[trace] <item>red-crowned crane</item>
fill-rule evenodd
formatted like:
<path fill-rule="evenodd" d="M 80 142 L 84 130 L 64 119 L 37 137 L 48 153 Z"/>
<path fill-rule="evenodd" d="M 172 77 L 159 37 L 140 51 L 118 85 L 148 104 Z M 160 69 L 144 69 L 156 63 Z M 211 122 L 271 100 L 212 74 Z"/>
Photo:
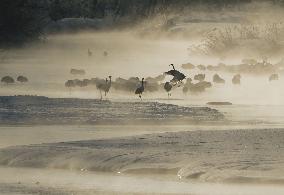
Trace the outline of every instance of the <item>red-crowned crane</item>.
<path fill-rule="evenodd" d="M 135 94 L 138 94 L 140 99 L 142 100 L 142 94 L 144 91 L 144 78 L 142 78 L 141 85 L 141 86 L 136 89 Z"/>
<path fill-rule="evenodd" d="M 171 66 L 172 66 L 173 69 L 169 71 L 165 72 L 165 74 L 173 76 L 173 78 L 170 82 L 173 84 L 171 85 L 175 85 L 179 83 L 182 83 L 182 80 L 186 78 L 186 76 L 182 73 L 181 72 L 176 70 L 173 64 L 168 65 Z"/>
<path fill-rule="evenodd" d="M 170 82 L 166 82 L 164 85 L 164 88 L 168 94 L 168 99 L 171 95 L 171 93 L 170 92 L 172 88 L 172 84 L 171 86 Z"/>

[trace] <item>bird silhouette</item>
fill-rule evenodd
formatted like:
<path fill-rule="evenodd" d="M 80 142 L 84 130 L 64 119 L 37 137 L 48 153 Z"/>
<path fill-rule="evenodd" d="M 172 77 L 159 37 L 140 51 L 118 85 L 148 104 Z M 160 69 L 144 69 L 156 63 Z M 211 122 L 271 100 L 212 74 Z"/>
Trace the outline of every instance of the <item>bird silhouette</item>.
<path fill-rule="evenodd" d="M 186 76 L 182 73 L 181 72 L 176 70 L 173 64 L 168 65 L 171 66 L 172 66 L 173 69 L 169 71 L 165 72 L 165 74 L 173 76 L 173 79 L 169 82 L 173 83 L 171 84 L 174 85 L 182 83 L 182 80 L 186 78 Z"/>
<path fill-rule="evenodd" d="M 76 86 L 76 85 L 75 81 L 71 80 L 67 80 L 65 83 L 65 88 L 66 86 L 69 90 L 69 94 L 71 94 L 71 88 Z"/>
<path fill-rule="evenodd" d="M 178 71 L 176 71 L 174 66 L 175 65 L 171 64 L 168 66 L 172 66 L 173 69 L 169 71 L 168 71 L 164 73 L 168 75 L 175 76 L 176 75 Z"/>
<path fill-rule="evenodd" d="M 92 56 L 92 52 L 89 48 L 88 50 L 88 56 L 91 57 Z"/>
<path fill-rule="evenodd" d="M 170 82 L 166 82 L 164 85 L 164 88 L 168 94 L 168 99 L 171 95 L 171 93 L 170 92 L 172 88 L 172 84 L 171 86 Z"/>
<path fill-rule="evenodd" d="M 100 92 L 100 96 L 101 98 L 100 99 L 102 100 L 102 90 L 105 91 L 105 96 L 106 94 L 107 87 L 108 85 L 108 79 L 106 78 L 105 80 L 101 80 L 97 81 L 96 86 L 96 87 Z"/>
<path fill-rule="evenodd" d="M 140 99 L 142 100 L 142 94 L 144 91 L 144 78 L 142 78 L 141 85 L 141 86 L 136 89 L 135 94 L 138 94 Z"/>
<path fill-rule="evenodd" d="M 111 87 L 111 80 L 112 76 L 109 76 L 109 81 L 107 81 L 105 91 L 105 97 L 109 91 Z"/>

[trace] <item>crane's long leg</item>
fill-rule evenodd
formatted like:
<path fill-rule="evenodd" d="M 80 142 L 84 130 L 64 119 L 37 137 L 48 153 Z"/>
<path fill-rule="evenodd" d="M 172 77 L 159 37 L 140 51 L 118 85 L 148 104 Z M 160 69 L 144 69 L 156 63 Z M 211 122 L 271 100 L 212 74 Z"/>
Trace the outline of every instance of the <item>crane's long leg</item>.
<path fill-rule="evenodd" d="M 102 93 L 100 89 L 100 100 L 102 100 Z"/>

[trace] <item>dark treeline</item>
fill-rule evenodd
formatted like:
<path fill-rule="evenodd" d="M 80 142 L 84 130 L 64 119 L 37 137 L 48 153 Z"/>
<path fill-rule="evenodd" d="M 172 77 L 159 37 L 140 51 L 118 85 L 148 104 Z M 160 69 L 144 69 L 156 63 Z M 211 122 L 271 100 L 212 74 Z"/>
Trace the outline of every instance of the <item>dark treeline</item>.
<path fill-rule="evenodd" d="M 121 18 L 128 18 L 128 24 L 132 24 L 140 20 L 157 14 L 165 14 L 173 10 L 181 11 L 189 7 L 204 7 L 215 10 L 235 7 L 243 4 L 252 2 L 254 0 L 0 0 L 0 46 L 2 46 L 17 44 L 37 38 L 41 37 L 42 29 L 50 22 L 59 20 L 63 18 L 76 18 L 80 17 L 93 18 L 103 18 L 107 16 L 111 16 L 115 22 L 114 24 L 119 24 Z M 271 2 L 279 4 L 284 4 L 284 0 L 271 0 Z"/>
<path fill-rule="evenodd" d="M 232 6 L 243 3 L 250 3 L 252 0 L 49 0 L 50 14 L 51 18 L 55 20 L 68 17 L 91 17 L 102 18 L 109 14 L 115 15 L 116 17 L 131 16 L 135 19 L 143 17 L 147 17 L 158 12 L 162 11 L 167 11 L 170 9 L 183 9 L 189 6 L 203 6 L 215 9 Z"/>
<path fill-rule="evenodd" d="M 0 3 L 0 46 L 6 46 L 6 45 L 22 43 L 24 41 L 28 41 L 32 39 L 40 37 L 42 30 L 49 20 L 48 19 L 48 6 L 47 2 L 43 1 L 31 0 L 1 0 Z"/>

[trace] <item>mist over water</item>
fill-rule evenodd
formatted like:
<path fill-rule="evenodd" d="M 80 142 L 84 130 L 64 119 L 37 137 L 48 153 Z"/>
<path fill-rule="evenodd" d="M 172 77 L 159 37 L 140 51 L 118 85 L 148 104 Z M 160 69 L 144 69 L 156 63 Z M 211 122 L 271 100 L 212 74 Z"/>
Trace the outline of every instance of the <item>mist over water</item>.
<path fill-rule="evenodd" d="M 85 33 L 66 35 L 58 35 L 48 37 L 45 43 L 32 45 L 33 46 L 23 49 L 8 51 L 2 63 L 2 74 L 9 74 L 13 76 L 20 74 L 27 75 L 30 79 L 30 85 L 25 87 L 30 87 L 31 93 L 37 93 L 38 90 L 42 94 L 58 93 L 62 96 L 69 95 L 66 89 L 67 94 L 61 93 L 64 88 L 64 83 L 67 79 L 80 78 L 88 78 L 99 77 L 104 78 L 111 74 L 114 78 L 119 77 L 127 78 L 131 76 L 138 77 L 160 75 L 163 71 L 168 69 L 168 62 L 178 63 L 187 61 L 187 56 L 186 49 L 187 43 L 180 41 L 175 42 L 171 41 L 157 41 L 137 39 L 130 33 L 125 32 L 101 33 Z M 73 76 L 69 73 L 71 68 L 83 69 L 86 71 L 86 75 L 79 77 Z M 4 95 L 7 91 L 11 93 L 19 87 L 9 86 L 0 91 Z M 87 52 L 88 48 L 92 51 L 93 55 L 89 58 Z M 110 54 L 106 57 L 103 55 L 104 50 Z M 46 89 L 41 90 L 41 86 Z"/>
<path fill-rule="evenodd" d="M 213 74 L 217 73 L 227 82 L 224 84 L 213 84 L 213 87 L 202 93 L 196 94 L 189 93 L 185 96 L 182 92 L 182 87 L 175 89 L 172 93 L 172 98 L 176 98 L 185 99 L 186 103 L 195 104 L 204 104 L 209 101 L 229 101 L 235 104 L 242 104 L 283 105 L 284 93 L 283 79 L 280 74 L 279 81 L 269 82 L 268 80 L 269 74 L 257 76 L 249 74 L 242 74 L 241 85 L 232 85 L 231 80 L 235 73 L 231 73 L 211 71 L 202 71 L 196 68 L 192 70 L 185 70 L 181 68 L 182 64 L 190 62 L 196 65 L 216 65 L 221 62 L 224 62 L 232 65 L 241 63 L 242 59 L 229 61 L 205 57 L 201 58 L 190 54 L 187 49 L 192 42 L 187 39 L 169 39 L 163 38 L 155 40 L 147 38 L 142 38 L 136 35 L 132 32 L 81 32 L 83 33 L 52 35 L 48 36 L 44 42 L 32 44 L 21 49 L 13 49 L 5 51 L 2 55 L 1 66 L 1 77 L 8 75 L 15 77 L 19 75 L 24 75 L 29 78 L 29 82 L 24 85 L 20 84 L 6 85 L 1 83 L 0 95 L 17 95 L 21 94 L 42 95 L 52 97 L 69 97 L 92 98 L 99 98 L 99 92 L 93 87 L 75 87 L 70 94 L 68 89 L 64 85 L 65 81 L 69 79 L 88 79 L 97 77 L 104 78 L 112 74 L 114 80 L 119 77 L 127 79 L 130 77 L 155 77 L 170 69 L 169 64 L 171 63 L 175 64 L 177 69 L 185 73 L 187 77 L 193 78 L 195 74 L 202 73 L 206 74 L 205 80 L 211 82 Z M 109 96 L 110 99 L 135 99 L 134 94 L 125 94 L 111 89 Z M 163 90 L 158 93 L 145 92 L 145 98 L 152 99 L 166 98 L 167 94 Z M 69 71 L 73 68 L 86 70 L 86 75 L 71 75 Z M 88 49 L 92 51 L 92 56 L 88 56 Z M 108 56 L 103 55 L 104 50 L 108 52 Z M 166 77 L 164 81 L 170 80 L 170 77 Z"/>

